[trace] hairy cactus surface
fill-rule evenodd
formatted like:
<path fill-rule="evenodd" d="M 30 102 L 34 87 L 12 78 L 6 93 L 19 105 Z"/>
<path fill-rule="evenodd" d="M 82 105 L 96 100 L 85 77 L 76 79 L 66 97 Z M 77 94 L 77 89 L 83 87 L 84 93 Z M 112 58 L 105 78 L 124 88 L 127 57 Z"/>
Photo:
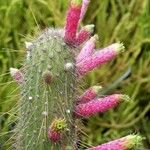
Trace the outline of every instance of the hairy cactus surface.
<path fill-rule="evenodd" d="M 94 86 L 88 89 L 80 97 L 78 90 L 82 83 L 80 81 L 82 77 L 90 71 L 114 58 L 125 49 L 122 43 L 115 43 L 101 50 L 95 50 L 95 44 L 98 38 L 97 35 L 92 36 L 94 25 L 88 25 L 84 27 L 78 32 L 80 22 L 82 21 L 90 1 L 88 0 L 71 0 L 69 9 L 67 15 L 65 29 L 60 29 L 48 28 L 35 40 L 30 42 L 26 42 L 27 56 L 21 69 L 10 68 L 10 72 L 13 78 L 20 85 L 21 93 L 21 97 L 19 101 L 19 116 L 18 123 L 15 130 L 15 135 L 13 148 L 20 150 L 74 150 L 81 149 L 79 144 L 78 143 L 79 139 L 78 134 L 80 128 L 78 124 L 80 118 L 88 117 L 97 113 L 102 113 L 112 108 L 116 107 L 119 103 L 129 99 L 128 96 L 120 94 L 116 94 L 104 96 L 100 96 L 101 86 Z M 130 135 L 128 136 L 97 147 L 89 148 L 89 150 L 127 150 L 133 148 L 141 141 L 141 137 L 136 135 Z M 81 147 L 85 149 L 88 147 Z"/>

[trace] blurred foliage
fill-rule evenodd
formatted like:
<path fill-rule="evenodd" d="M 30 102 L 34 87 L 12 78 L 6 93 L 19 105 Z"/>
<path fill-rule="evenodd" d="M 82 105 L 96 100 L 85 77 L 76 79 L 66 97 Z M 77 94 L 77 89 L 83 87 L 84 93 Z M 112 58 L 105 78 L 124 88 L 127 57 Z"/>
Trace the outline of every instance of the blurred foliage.
<path fill-rule="evenodd" d="M 92 85 L 99 84 L 103 86 L 104 90 L 103 94 L 107 94 L 117 92 L 128 94 L 131 96 L 132 101 L 128 103 L 123 103 L 117 108 L 91 118 L 83 120 L 83 122 L 87 127 L 83 129 L 85 132 L 82 138 L 87 145 L 95 145 L 133 133 L 141 133 L 145 138 L 144 142 L 145 148 L 150 148 L 150 77 L 149 73 L 150 59 L 150 0 L 92 0 L 86 16 L 83 22 L 83 25 L 94 23 L 96 26 L 95 33 L 98 33 L 100 39 L 98 43 L 97 42 L 98 47 L 104 47 L 114 42 L 119 41 L 123 42 L 127 50 L 112 62 L 98 69 L 86 76 L 85 82 L 86 80 L 85 89 Z M 19 68 L 25 53 L 24 45 L 24 41 L 30 41 L 46 27 L 63 27 L 65 21 L 65 17 L 68 1 L 64 0 L 58 0 L 54 1 L 50 0 L 1 0 L 0 3 L 0 77 L 0 143 L 9 142 L 5 140 L 11 135 L 11 130 L 14 126 L 13 121 L 15 120 L 16 116 L 12 114 L 13 109 L 18 101 L 18 89 L 16 83 L 14 83 L 10 77 L 9 72 L 9 67 L 15 67 Z M 129 70 L 127 69 L 131 69 L 131 74 L 124 78 L 124 76 Z M 8 136 L 2 136 L 6 134 Z"/>

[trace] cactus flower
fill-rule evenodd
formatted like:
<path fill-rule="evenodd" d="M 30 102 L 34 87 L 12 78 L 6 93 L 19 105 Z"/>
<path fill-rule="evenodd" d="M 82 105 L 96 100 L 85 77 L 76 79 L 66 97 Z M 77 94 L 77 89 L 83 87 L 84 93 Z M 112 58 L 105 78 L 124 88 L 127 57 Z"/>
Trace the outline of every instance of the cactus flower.
<path fill-rule="evenodd" d="M 62 135 L 61 134 L 59 131 L 54 131 L 56 130 L 49 129 L 48 132 L 48 137 L 51 141 L 56 142 L 60 141 L 62 139 Z"/>
<path fill-rule="evenodd" d="M 90 0 L 83 0 L 82 8 L 81 9 L 80 19 L 81 21 L 84 17 L 87 10 L 88 6 L 90 2 Z"/>
<path fill-rule="evenodd" d="M 91 25 L 87 25 L 82 28 L 78 35 L 76 39 L 76 45 L 79 45 L 83 43 L 90 38 L 91 34 L 93 33 L 94 29 L 95 26 L 92 24 Z"/>
<path fill-rule="evenodd" d="M 111 60 L 119 53 L 123 50 L 124 50 L 124 48 L 123 44 L 119 43 L 114 43 L 116 44 L 113 44 L 103 49 L 96 52 L 91 56 L 88 57 L 84 59 L 80 62 L 76 64 L 77 69 L 77 73 L 80 75 L 85 75 L 85 74 L 99 66 L 100 66 L 105 63 Z"/>
<path fill-rule="evenodd" d="M 48 137 L 51 141 L 56 142 L 60 141 L 62 137 L 63 131 L 66 129 L 67 125 L 65 119 L 55 119 L 52 123 L 50 127 L 49 128 L 48 133 Z"/>
<path fill-rule="evenodd" d="M 138 147 L 140 143 L 141 145 L 142 137 L 138 135 L 129 135 L 125 137 L 122 137 L 122 138 L 112 141 L 111 141 L 107 143 L 105 143 L 101 145 L 96 147 L 90 148 L 87 150 L 129 150 L 134 148 L 138 148 L 137 145 Z"/>
<path fill-rule="evenodd" d="M 76 59 L 76 62 L 79 63 L 80 62 L 87 57 L 91 56 L 94 52 L 95 45 L 98 38 L 98 35 L 95 35 L 89 39 L 85 44 L 83 48 L 81 50 Z"/>
<path fill-rule="evenodd" d="M 118 94 L 112 94 L 114 95 L 110 95 L 103 98 L 97 98 L 89 102 L 77 105 L 75 108 L 75 116 L 80 118 L 81 117 L 88 117 L 92 115 L 95 115 L 97 113 L 102 113 L 110 109 L 115 107 L 121 102 L 124 100 L 128 100 L 129 99 L 126 95 Z"/>
<path fill-rule="evenodd" d="M 66 21 L 65 32 L 65 40 L 68 44 L 73 45 L 75 44 L 76 35 L 78 27 L 80 16 L 82 4 L 82 0 L 71 0 L 71 5 L 68 12 Z"/>
<path fill-rule="evenodd" d="M 85 103 L 90 101 L 97 97 L 99 92 L 101 91 L 102 87 L 100 86 L 92 86 L 94 87 L 89 87 L 91 88 L 87 89 L 88 90 L 84 92 L 86 93 L 82 93 L 84 94 L 82 95 L 78 98 L 78 103 Z"/>
<path fill-rule="evenodd" d="M 22 84 L 24 81 L 22 72 L 18 69 L 14 68 L 10 68 L 10 73 L 13 78 L 17 83 Z"/>

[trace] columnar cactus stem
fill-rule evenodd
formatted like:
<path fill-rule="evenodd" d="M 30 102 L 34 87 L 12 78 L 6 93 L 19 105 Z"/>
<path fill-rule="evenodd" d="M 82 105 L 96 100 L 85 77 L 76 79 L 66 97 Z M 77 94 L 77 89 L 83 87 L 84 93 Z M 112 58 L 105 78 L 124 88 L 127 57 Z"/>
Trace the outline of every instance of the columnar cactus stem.
<path fill-rule="evenodd" d="M 32 57 L 28 60 L 24 64 L 27 68 L 26 72 L 24 76 L 25 80 L 25 84 L 21 85 L 22 93 L 22 97 L 20 102 L 21 112 L 20 125 L 19 123 L 18 127 L 22 135 L 21 141 L 20 139 L 19 143 L 20 147 L 18 147 L 19 150 L 24 149 L 46 149 L 45 147 L 60 149 L 55 143 L 63 138 L 63 143 L 69 145 L 73 147 L 75 143 L 68 139 L 67 137 L 74 139 L 76 139 L 76 134 L 73 125 L 74 120 L 72 114 L 71 110 L 73 110 L 75 98 L 75 94 L 74 87 L 76 87 L 76 77 L 74 65 L 73 64 L 73 68 L 68 67 L 65 69 L 68 63 L 75 64 L 74 54 L 71 48 L 65 44 L 62 35 L 59 34 L 57 30 L 51 30 L 51 29 L 43 33 L 42 39 L 39 37 L 36 41 L 32 41 L 34 46 L 30 53 Z M 59 122 L 59 120 L 64 120 L 66 123 L 66 127 L 70 130 L 65 130 L 63 135 L 60 131 L 58 131 L 53 127 L 54 123 Z M 47 131 L 49 134 L 49 141 L 47 138 Z M 44 114 L 45 110 L 47 113 L 46 117 Z M 52 127 L 48 130 L 48 126 Z M 36 133 L 32 134 L 33 130 Z M 33 147 L 33 142 L 35 144 Z"/>
<path fill-rule="evenodd" d="M 127 96 L 120 94 L 115 94 L 107 96 L 103 98 L 99 98 L 101 86 L 93 86 L 80 96 L 77 96 L 79 83 L 78 77 L 84 75 L 93 69 L 113 59 L 118 53 L 124 49 L 123 45 L 119 43 L 116 43 L 104 49 L 95 52 L 95 43 L 98 37 L 96 35 L 90 38 L 94 25 L 85 26 L 77 35 L 79 24 L 84 15 L 90 0 L 83 0 L 83 5 L 81 0 L 71 0 L 71 2 L 67 17 L 65 29 L 55 29 L 51 28 L 46 30 L 35 40 L 31 42 L 26 42 L 27 53 L 27 57 L 24 62 L 24 70 L 23 74 L 19 69 L 10 68 L 10 72 L 13 78 L 20 85 L 21 91 L 21 98 L 19 102 L 19 117 L 15 135 L 16 134 L 14 148 L 18 150 L 76 150 L 80 149 L 78 142 L 78 121 L 77 119 L 90 116 L 100 112 L 104 112 L 117 106 L 123 100 L 128 100 Z M 135 139 L 140 139 L 135 136 L 128 136 L 119 140 L 89 149 L 90 150 L 126 150 L 132 147 L 134 147 Z M 84 46 L 84 41 L 87 41 Z M 81 52 L 77 52 L 81 49 Z"/>

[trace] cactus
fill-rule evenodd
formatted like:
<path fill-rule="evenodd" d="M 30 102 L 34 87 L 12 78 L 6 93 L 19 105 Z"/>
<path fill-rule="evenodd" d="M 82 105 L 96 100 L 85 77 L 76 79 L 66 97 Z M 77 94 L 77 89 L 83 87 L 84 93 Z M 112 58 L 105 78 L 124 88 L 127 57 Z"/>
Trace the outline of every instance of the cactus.
<path fill-rule="evenodd" d="M 123 100 L 129 99 L 127 96 L 120 94 L 115 94 L 104 97 L 100 97 L 101 86 L 94 86 L 88 89 L 85 93 L 78 97 L 78 88 L 83 83 L 79 83 L 81 78 L 90 71 L 114 58 L 125 49 L 122 43 L 115 43 L 101 50 L 95 50 L 95 43 L 98 38 L 97 34 L 91 37 L 93 31 L 94 25 L 88 25 L 84 27 L 78 32 L 79 24 L 82 20 L 89 4 L 89 0 L 71 0 L 69 9 L 67 15 L 65 29 L 58 29 L 48 28 L 35 40 L 31 42 L 26 42 L 27 55 L 23 66 L 20 70 L 12 68 L 11 67 L 10 72 L 14 80 L 16 80 L 20 87 L 21 91 L 21 98 L 19 102 L 19 116 L 18 123 L 15 130 L 15 143 L 13 147 L 18 150 L 73 150 L 80 149 L 78 142 L 78 119 L 96 114 L 97 113 L 101 113 L 117 106 Z M 126 142 L 126 137 L 120 140 L 125 145 L 123 148 L 118 146 L 118 150 L 126 150 L 135 146 L 139 141 L 136 135 L 130 135 L 131 138 L 135 143 L 128 146 L 130 142 Z M 105 144 L 102 146 L 95 148 L 89 148 L 92 150 L 105 150 L 112 149 L 107 145 L 117 145 L 112 143 L 110 144 Z"/>

